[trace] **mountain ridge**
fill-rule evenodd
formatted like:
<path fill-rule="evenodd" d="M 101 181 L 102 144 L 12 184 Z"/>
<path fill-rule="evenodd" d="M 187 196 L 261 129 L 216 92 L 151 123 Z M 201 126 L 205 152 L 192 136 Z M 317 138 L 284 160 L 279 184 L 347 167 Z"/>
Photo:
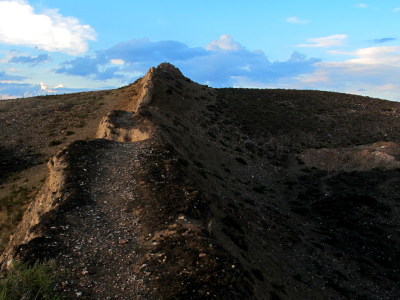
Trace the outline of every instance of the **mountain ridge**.
<path fill-rule="evenodd" d="M 230 89 L 213 89 L 193 82 L 172 65 L 164 63 L 150 70 L 140 81 L 118 90 L 106 92 L 112 98 L 104 117 L 96 116 L 97 128 L 89 127 L 96 140 L 74 141 L 49 160 L 50 175 L 30 207 L 2 256 L 3 268 L 13 258 L 29 262 L 54 256 L 61 268 L 70 269 L 72 283 L 64 288 L 66 295 L 90 299 L 112 297 L 124 299 L 134 294 L 137 298 L 158 299 L 372 299 L 383 296 L 394 300 L 399 294 L 398 278 L 399 256 L 398 232 L 399 216 L 397 184 L 400 180 L 398 169 L 400 130 L 398 122 L 400 107 L 398 103 L 350 95 L 317 91 Z M 30 223 L 38 220 L 38 212 L 43 220 L 35 224 Z"/>

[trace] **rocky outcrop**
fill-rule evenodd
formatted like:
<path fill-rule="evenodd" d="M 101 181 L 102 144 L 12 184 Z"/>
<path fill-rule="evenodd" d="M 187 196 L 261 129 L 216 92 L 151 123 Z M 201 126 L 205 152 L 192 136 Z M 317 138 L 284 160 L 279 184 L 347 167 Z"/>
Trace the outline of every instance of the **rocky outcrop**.
<path fill-rule="evenodd" d="M 149 69 L 149 70 L 146 74 L 141 80 L 140 78 L 140 83 L 141 87 L 139 93 L 136 95 L 132 95 L 132 99 L 131 100 L 127 105 L 125 105 L 123 109 L 127 111 L 136 112 L 138 111 L 140 107 L 143 107 L 149 105 L 152 99 L 154 84 L 153 80 L 155 71 L 156 69 L 153 67 Z"/>
<path fill-rule="evenodd" d="M 99 126 L 96 136 L 98 138 L 121 142 L 133 142 L 145 140 L 149 139 L 153 134 L 155 130 L 153 124 L 146 118 L 145 118 L 139 114 L 131 113 L 133 112 L 120 111 L 114 110 L 104 117 Z"/>
<path fill-rule="evenodd" d="M 104 139 L 121 142 L 133 142 L 146 140 L 150 138 L 155 131 L 154 126 L 148 119 L 149 113 L 146 114 L 144 109 L 150 105 L 152 99 L 154 86 L 154 77 L 156 69 L 153 66 L 140 81 L 141 88 L 139 95 L 133 95 L 132 101 L 129 102 L 129 104 L 124 106 L 124 110 L 114 110 L 103 117 L 96 134 L 96 138 Z"/>
<path fill-rule="evenodd" d="M 46 234 L 44 228 L 41 224 L 43 217 L 50 212 L 56 210 L 59 206 L 63 204 L 68 200 L 69 194 L 65 191 L 66 181 L 66 170 L 68 167 L 65 157 L 66 151 L 61 151 L 58 155 L 54 156 L 48 163 L 48 167 L 51 173 L 34 201 L 30 205 L 25 213 L 22 221 L 14 232 L 9 243 L 0 258 L 0 264 L 1 268 L 7 267 L 11 262 L 13 258 L 17 257 L 17 253 L 18 249 L 21 245 L 25 245 L 37 238 L 43 237 Z"/>

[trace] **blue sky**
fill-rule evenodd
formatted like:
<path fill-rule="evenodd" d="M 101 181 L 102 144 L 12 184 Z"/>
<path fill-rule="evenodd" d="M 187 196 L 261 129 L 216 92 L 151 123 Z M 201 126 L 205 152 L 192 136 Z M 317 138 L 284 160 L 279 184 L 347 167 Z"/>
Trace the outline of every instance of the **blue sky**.
<path fill-rule="evenodd" d="M 3 99 L 44 94 L 63 93 L 119 87 L 128 84 L 144 74 L 151 67 L 167 61 L 180 68 L 184 75 L 196 81 L 215 87 L 242 87 L 315 89 L 349 93 L 400 101 L 400 37 L 398 32 L 400 27 L 400 2 L 391 0 L 356 2 L 338 0 L 333 2 L 321 1 L 224 1 L 153 0 L 137 1 L 16 0 L 0 0 L 0 94 Z"/>

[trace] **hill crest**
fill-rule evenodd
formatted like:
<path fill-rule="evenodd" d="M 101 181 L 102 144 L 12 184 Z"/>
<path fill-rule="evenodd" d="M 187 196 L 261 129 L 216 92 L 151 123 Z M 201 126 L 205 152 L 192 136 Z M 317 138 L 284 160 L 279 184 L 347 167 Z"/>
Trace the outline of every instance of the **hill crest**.
<path fill-rule="evenodd" d="M 400 133 L 398 120 L 400 107 L 398 103 L 350 95 L 317 91 L 230 89 L 213 89 L 193 82 L 172 65 L 160 64 L 135 83 L 120 89 L 93 96 L 107 100 L 101 116 L 95 110 L 97 124 L 83 126 L 99 139 L 72 142 L 49 160 L 50 175 L 26 213 L 2 257 L 3 267 L 12 259 L 18 258 L 26 261 L 54 257 L 62 268 L 69 269 L 73 283 L 65 288 L 65 293 L 74 297 L 74 290 L 82 291 L 82 299 L 111 295 L 123 298 L 133 294 L 147 299 L 301 299 L 369 299 L 389 295 L 387 299 L 395 299 L 400 292 L 398 284 L 399 250 L 397 229 L 399 225 L 398 193 L 396 187 L 400 179 L 398 168 Z M 67 118 L 69 112 L 64 100 L 57 107 L 56 115 Z"/>

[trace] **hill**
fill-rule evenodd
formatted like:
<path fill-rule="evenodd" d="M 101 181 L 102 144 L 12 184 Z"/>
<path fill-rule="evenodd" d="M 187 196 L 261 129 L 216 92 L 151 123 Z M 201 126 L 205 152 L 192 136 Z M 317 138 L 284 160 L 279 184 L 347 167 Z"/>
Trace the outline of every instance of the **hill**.
<path fill-rule="evenodd" d="M 22 99 L 0 102 L 2 231 L 4 242 L 12 229 L 13 234 L 1 257 L 2 268 L 6 269 L 10 260 L 20 260 L 31 263 L 39 259 L 54 258 L 60 268 L 68 271 L 69 281 L 62 289 L 68 297 L 87 299 L 231 299 L 398 299 L 400 294 L 399 279 L 399 235 L 400 131 L 399 122 L 400 104 L 373 98 L 321 91 L 234 89 L 215 89 L 195 83 L 170 64 L 165 63 L 151 69 L 143 78 L 128 86 L 115 90 Z"/>

